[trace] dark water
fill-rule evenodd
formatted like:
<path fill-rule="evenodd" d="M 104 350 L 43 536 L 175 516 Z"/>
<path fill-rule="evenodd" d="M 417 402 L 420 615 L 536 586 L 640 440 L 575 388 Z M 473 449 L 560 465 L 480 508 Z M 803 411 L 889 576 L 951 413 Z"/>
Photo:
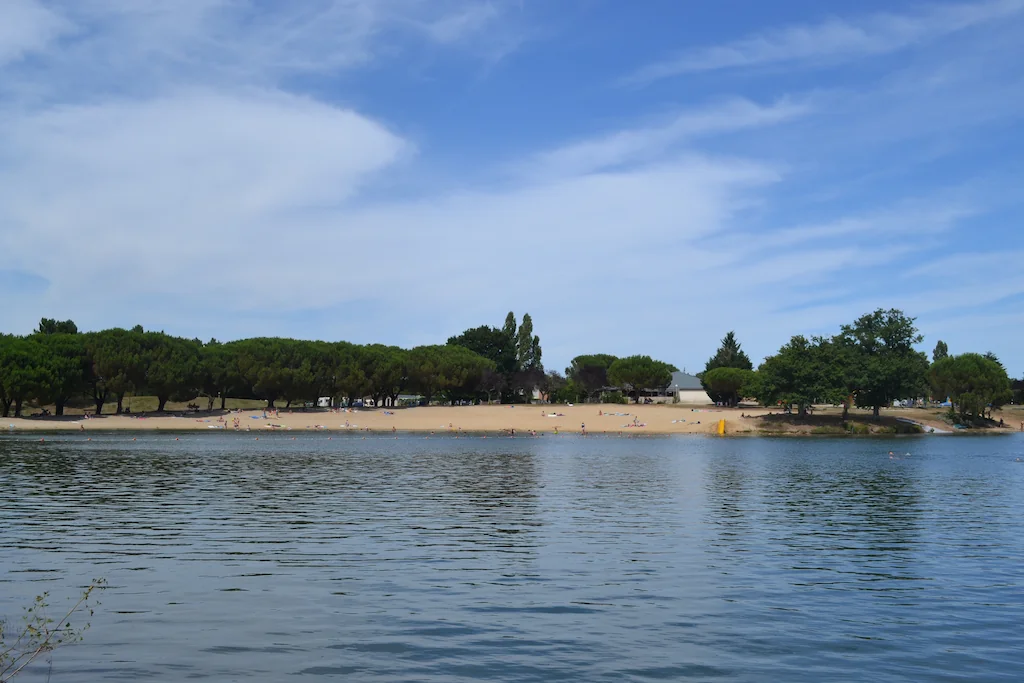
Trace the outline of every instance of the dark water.
<path fill-rule="evenodd" d="M 1024 438 L 920 438 L 896 440 L 649 438 L 432 439 L 342 438 L 205 435 L 97 438 L 0 436 L 0 614 L 15 616 L 36 592 L 68 597 L 95 575 L 110 583 L 83 644 L 59 650 L 53 657 L 52 681 L 145 680 L 281 681 L 326 678 L 374 681 L 593 681 L 648 680 L 791 681 L 1024 681 L 1024 462 Z M 24 680 L 44 680 L 46 666 L 34 669 Z M 890 461 L 889 449 L 912 456 Z"/>

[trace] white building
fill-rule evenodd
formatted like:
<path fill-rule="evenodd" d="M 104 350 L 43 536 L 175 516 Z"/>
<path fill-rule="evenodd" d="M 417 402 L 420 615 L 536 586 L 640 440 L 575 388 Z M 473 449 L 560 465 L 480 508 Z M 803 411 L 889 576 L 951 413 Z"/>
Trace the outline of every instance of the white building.
<path fill-rule="evenodd" d="M 713 402 L 704 389 L 698 377 L 680 371 L 672 372 L 672 379 L 665 392 L 679 403 L 687 405 L 707 405 Z"/>

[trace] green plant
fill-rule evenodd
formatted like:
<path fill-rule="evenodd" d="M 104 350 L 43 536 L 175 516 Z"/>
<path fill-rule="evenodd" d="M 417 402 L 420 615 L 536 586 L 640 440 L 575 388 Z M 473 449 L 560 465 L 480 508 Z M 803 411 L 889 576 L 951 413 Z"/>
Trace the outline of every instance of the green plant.
<path fill-rule="evenodd" d="M 94 579 L 83 591 L 81 595 L 60 620 L 54 620 L 46 615 L 49 596 L 48 591 L 36 597 L 32 605 L 26 608 L 22 620 L 22 626 L 14 632 L 9 632 L 7 621 L 0 621 L 0 683 L 4 683 L 14 678 L 36 659 L 60 646 L 81 641 L 85 632 L 90 626 L 88 620 L 83 626 L 73 627 L 71 621 L 73 615 L 87 611 L 90 618 L 93 614 L 95 606 L 100 604 L 92 598 L 95 592 L 106 587 L 105 579 Z"/>
<path fill-rule="evenodd" d="M 600 399 L 601 403 L 614 404 L 628 404 L 629 399 L 620 392 L 606 392 L 602 394 Z"/>

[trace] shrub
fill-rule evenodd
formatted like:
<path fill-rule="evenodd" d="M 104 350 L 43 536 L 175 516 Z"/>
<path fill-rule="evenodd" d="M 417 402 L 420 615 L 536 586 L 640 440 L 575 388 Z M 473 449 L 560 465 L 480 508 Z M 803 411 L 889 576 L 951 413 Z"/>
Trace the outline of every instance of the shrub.
<path fill-rule="evenodd" d="M 628 404 L 629 399 L 620 392 L 616 391 L 617 392 L 606 392 L 601 394 L 601 403 L 616 404 Z"/>

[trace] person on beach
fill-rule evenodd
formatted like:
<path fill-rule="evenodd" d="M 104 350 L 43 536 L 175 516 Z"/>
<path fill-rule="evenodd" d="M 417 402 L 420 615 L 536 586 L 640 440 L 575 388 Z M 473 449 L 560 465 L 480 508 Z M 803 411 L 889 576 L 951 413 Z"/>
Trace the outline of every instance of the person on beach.
<path fill-rule="evenodd" d="M 581 423 L 581 434 L 585 436 L 586 434 L 586 428 L 585 423 Z"/>

